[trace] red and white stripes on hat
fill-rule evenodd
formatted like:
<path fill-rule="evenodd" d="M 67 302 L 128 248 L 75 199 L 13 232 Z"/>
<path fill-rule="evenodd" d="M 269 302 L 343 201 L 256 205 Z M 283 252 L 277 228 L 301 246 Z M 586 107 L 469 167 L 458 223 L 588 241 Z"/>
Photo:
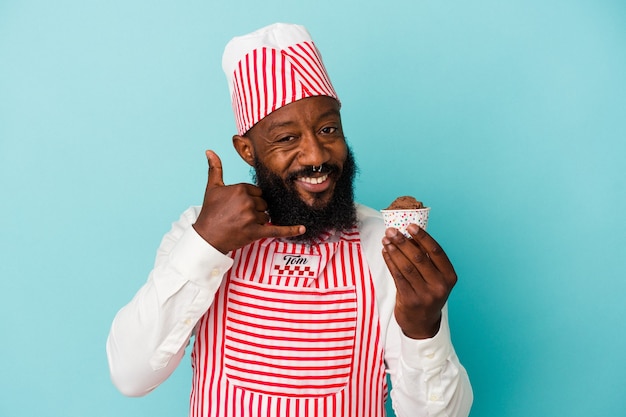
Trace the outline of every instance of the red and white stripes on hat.
<path fill-rule="evenodd" d="M 329 96 L 337 99 L 336 93 L 331 83 L 319 53 L 306 29 L 300 25 L 276 23 L 246 35 L 234 38 L 227 44 L 223 56 L 222 65 L 228 81 L 238 134 L 243 135 L 260 120 L 281 107 L 298 100 L 313 96 Z"/>

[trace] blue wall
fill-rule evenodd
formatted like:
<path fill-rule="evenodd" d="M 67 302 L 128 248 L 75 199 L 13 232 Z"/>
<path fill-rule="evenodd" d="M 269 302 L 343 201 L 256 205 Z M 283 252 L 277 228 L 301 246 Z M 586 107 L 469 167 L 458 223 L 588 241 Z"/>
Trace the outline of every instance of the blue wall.
<path fill-rule="evenodd" d="M 277 20 L 307 25 L 321 50 L 343 103 L 344 126 L 361 166 L 357 192 L 360 201 L 380 209 L 398 194 L 414 194 L 432 206 L 430 229 L 454 261 L 460 280 L 451 300 L 451 322 L 456 348 L 473 381 L 475 417 L 584 416 L 626 416 L 623 376 L 626 372 L 626 302 L 626 231 L 623 211 L 626 204 L 626 4 L 620 0 L 497 0 L 283 1 L 155 1 L 0 0 L 0 335 L 0 416 L 185 416 L 191 371 L 185 365 L 151 395 L 141 399 L 124 399 L 109 382 L 104 346 L 111 319 L 147 278 L 161 236 L 188 205 L 201 203 L 206 177 L 205 148 L 215 148 L 223 159 L 226 182 L 249 181 L 249 170 L 237 157 L 229 140 L 235 129 L 220 60 L 227 39 Z"/>

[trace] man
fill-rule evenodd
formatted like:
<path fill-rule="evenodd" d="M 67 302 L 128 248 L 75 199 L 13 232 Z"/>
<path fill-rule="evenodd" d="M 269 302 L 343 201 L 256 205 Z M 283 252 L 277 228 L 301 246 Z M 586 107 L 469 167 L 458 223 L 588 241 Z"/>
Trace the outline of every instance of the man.
<path fill-rule="evenodd" d="M 238 132 L 233 138 L 234 149 L 255 170 L 256 184 L 224 185 L 220 157 L 207 150 L 209 171 L 203 206 L 189 208 L 163 239 L 149 280 L 115 318 L 106 344 L 113 383 L 126 395 L 145 395 L 166 379 L 180 362 L 193 335 L 192 360 L 193 371 L 190 416 L 383 416 L 387 392 L 386 372 L 391 375 L 393 408 L 398 416 L 467 416 L 473 398 L 466 372 L 460 364 L 450 341 L 446 302 L 457 277 L 443 250 L 426 232 L 413 225 L 409 229 L 413 239 L 407 239 L 395 229 L 385 229 L 377 211 L 353 203 L 354 161 L 342 130 L 339 101 L 307 30 L 298 25 L 276 24 L 232 40 L 225 49 L 223 65 L 228 78 Z"/>

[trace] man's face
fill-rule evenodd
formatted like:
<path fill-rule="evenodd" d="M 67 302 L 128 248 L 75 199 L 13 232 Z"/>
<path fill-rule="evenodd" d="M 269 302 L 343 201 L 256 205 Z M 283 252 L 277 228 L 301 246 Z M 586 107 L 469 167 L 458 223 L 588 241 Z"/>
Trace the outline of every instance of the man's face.
<path fill-rule="evenodd" d="M 322 207 L 329 202 L 347 156 L 347 148 L 342 128 L 338 102 L 331 97 L 321 96 L 306 98 L 287 105 L 271 113 L 255 125 L 245 136 L 250 139 L 254 158 L 265 166 L 273 173 L 282 178 L 286 185 L 293 188 L 305 203 L 312 207 Z M 336 167 L 332 172 L 312 172 L 312 167 L 322 166 L 324 171 L 324 165 Z"/>
<path fill-rule="evenodd" d="M 346 229 L 353 225 L 356 220 L 353 198 L 353 180 L 356 168 L 343 136 L 338 101 L 328 97 L 310 97 L 290 104 L 272 113 L 258 123 L 244 136 L 234 138 L 235 146 L 243 158 L 256 169 L 256 182 L 262 190 L 273 224 L 304 224 L 307 228 L 305 239 L 316 237 L 320 232 L 331 229 Z"/>

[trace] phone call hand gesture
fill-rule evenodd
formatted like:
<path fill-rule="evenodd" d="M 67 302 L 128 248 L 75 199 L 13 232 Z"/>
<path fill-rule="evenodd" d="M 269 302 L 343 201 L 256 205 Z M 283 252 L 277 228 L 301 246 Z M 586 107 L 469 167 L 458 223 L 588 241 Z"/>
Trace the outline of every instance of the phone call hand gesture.
<path fill-rule="evenodd" d="M 299 236 L 305 232 L 305 227 L 301 225 L 280 226 L 268 224 L 267 204 L 262 197 L 261 189 L 251 184 L 242 183 L 231 185 L 225 185 L 223 181 L 223 172 L 221 160 L 215 152 L 208 150 L 206 154 L 209 169 L 208 178 L 203 204 L 199 215 L 193 227 L 200 236 L 215 248 L 224 254 L 262 238 L 275 237 L 279 238 Z"/>

